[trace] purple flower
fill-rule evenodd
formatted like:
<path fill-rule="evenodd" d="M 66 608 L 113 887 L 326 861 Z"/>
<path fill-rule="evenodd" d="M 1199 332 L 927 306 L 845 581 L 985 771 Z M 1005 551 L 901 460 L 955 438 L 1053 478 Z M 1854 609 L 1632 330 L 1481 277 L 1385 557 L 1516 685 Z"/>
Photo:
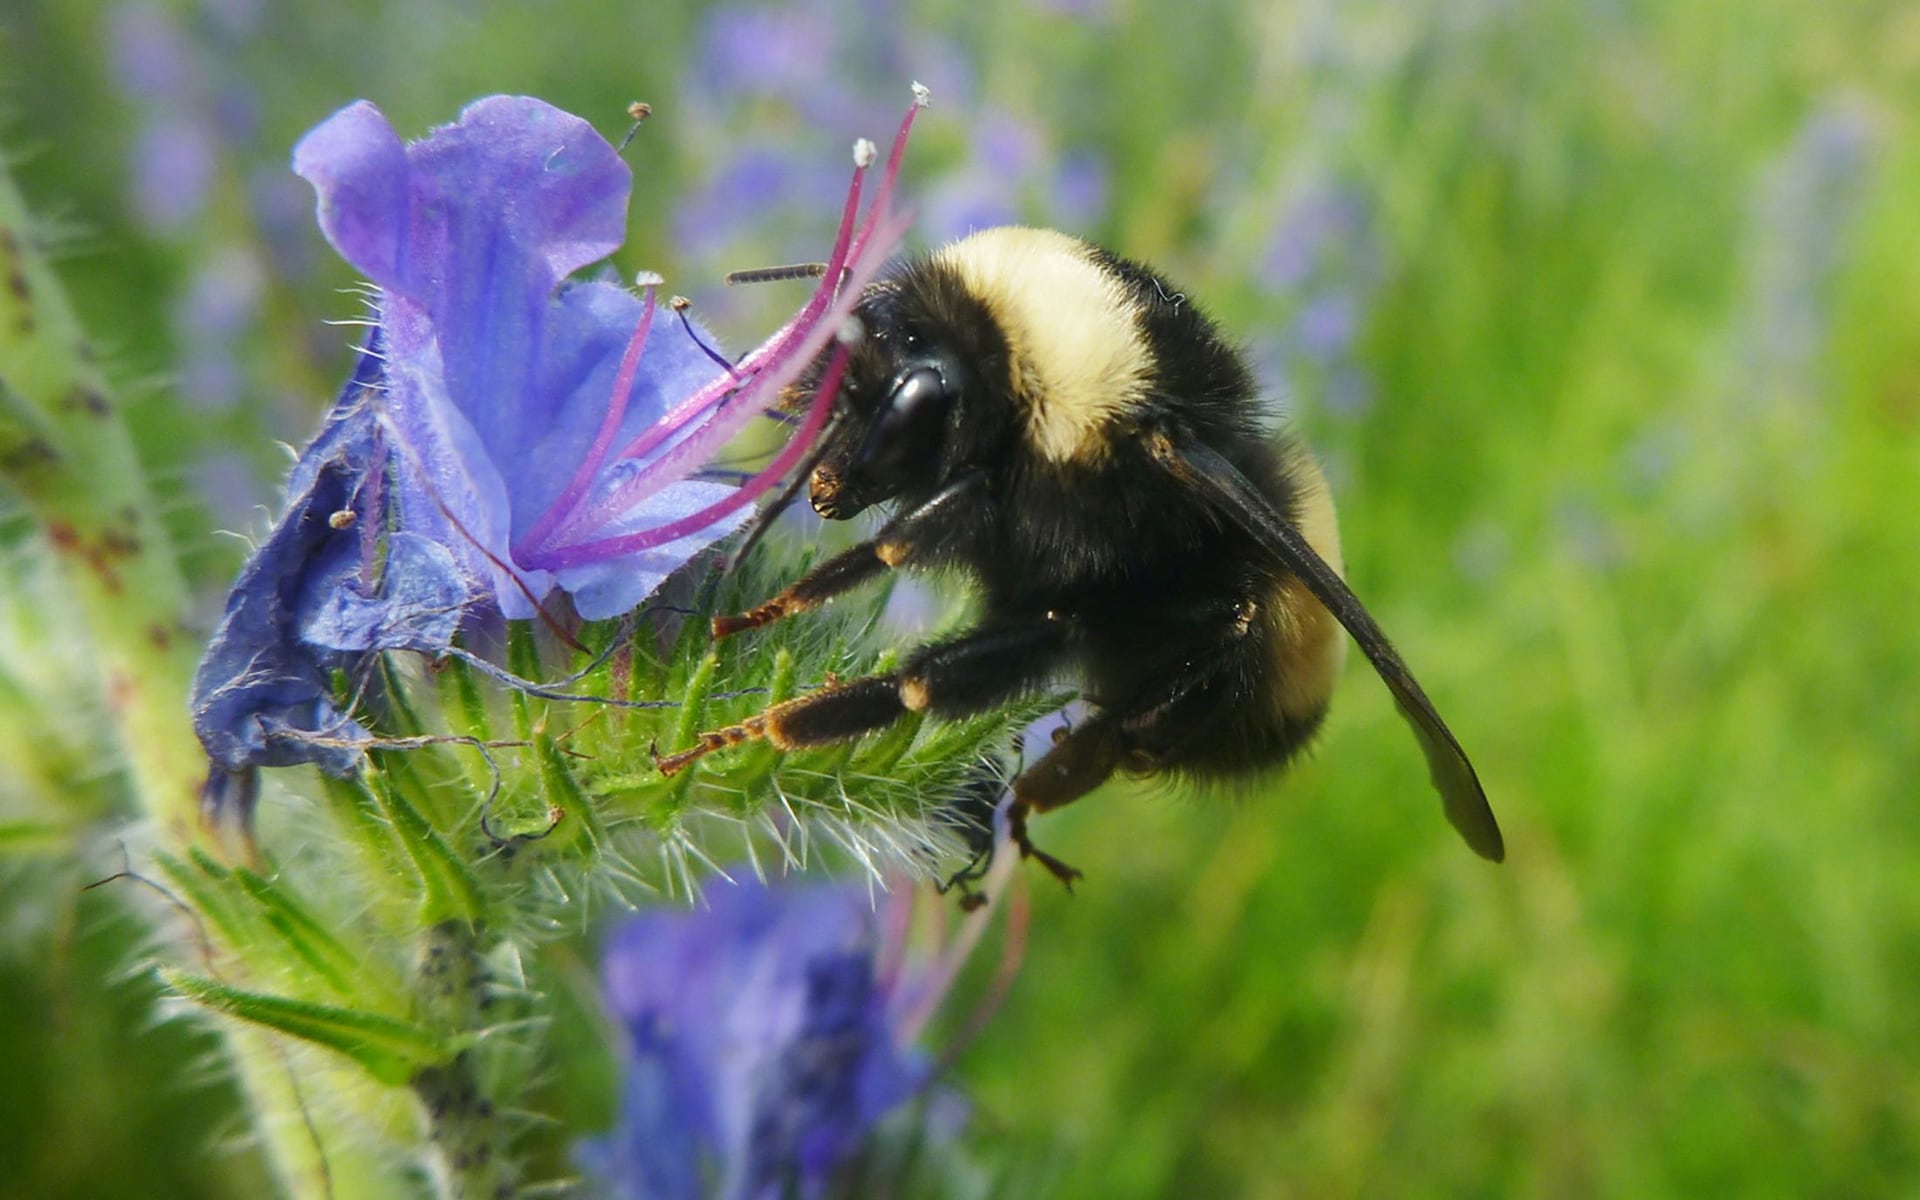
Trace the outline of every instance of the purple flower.
<path fill-rule="evenodd" d="M 835 196 L 845 184 L 840 174 L 809 157 L 797 155 L 778 141 L 748 141 L 734 149 L 731 157 L 712 181 L 681 199 L 672 225 L 678 243 L 691 254 L 716 255 L 739 231 L 765 224 L 768 203 L 777 202 L 802 207 L 811 214 L 823 197 Z"/>
<path fill-rule="evenodd" d="M 606 420 L 623 349 L 642 319 L 642 301 L 605 281 L 561 286 L 570 274 L 611 254 L 623 237 L 630 173 L 610 145 L 584 122 L 536 100 L 497 96 L 469 106 L 458 122 L 406 147 L 371 103 L 353 104 L 308 134 L 295 149 L 294 168 L 317 189 L 321 225 L 331 244 L 377 286 L 382 348 L 380 415 L 401 460 L 398 472 L 400 523 L 446 544 L 510 617 L 527 617 L 557 581 L 548 571 L 516 569 L 511 541 L 532 526 L 574 474 Z M 714 378 L 716 367 L 684 332 L 663 321 L 646 339 L 642 364 L 609 437 L 624 443 L 639 437 L 675 402 Z M 563 581 L 584 615 L 602 617 L 625 611 L 708 538 L 589 565 Z M 723 497 L 720 485 L 678 481 L 654 491 L 620 515 L 639 526 L 663 525 Z"/>
<path fill-rule="evenodd" d="M 314 186 L 326 238 L 376 286 L 376 331 L 318 440 L 303 454 L 289 489 L 291 508 L 241 575 L 194 685 L 195 725 L 215 762 L 229 771 L 305 760 L 349 770 L 367 733 L 337 709 L 325 682 L 357 654 L 392 649 L 441 652 L 470 609 L 529 618 L 557 588 L 586 619 L 610 618 L 632 608 L 674 569 L 743 519 L 749 504 L 794 468 L 824 424 L 846 356 L 833 342 L 858 296 L 905 229 L 888 205 L 914 111 L 901 123 L 878 194 L 861 216 L 860 192 L 873 147 L 864 141 L 821 288 L 778 333 L 726 371 L 675 321 L 656 321 L 653 287 L 641 298 L 607 282 L 570 282 L 569 275 L 611 254 L 625 229 L 630 168 L 587 123 L 533 98 L 497 96 L 471 104 L 457 122 L 407 146 L 369 102 L 352 104 L 310 132 L 295 149 L 294 169 Z M 738 489 L 695 478 L 708 459 L 823 355 L 829 355 L 817 393 L 789 446 Z"/>
<path fill-rule="evenodd" d="M 837 13 L 791 5 L 779 8 L 727 4 L 711 10 L 706 18 L 702 48 L 697 58 L 707 90 L 725 96 L 745 92 L 781 96 L 801 103 L 812 100 L 840 85 L 837 73 L 821 47 L 832 44 Z"/>
<path fill-rule="evenodd" d="M 917 995 L 887 963 L 882 930 L 864 892 L 818 886 L 775 889 L 749 884 L 711 890 L 706 910 L 646 913 L 618 928 L 606 948 L 603 969 L 608 1004 L 631 1040 L 619 1125 L 611 1136 L 587 1149 L 588 1164 L 626 1200 L 689 1200 L 710 1195 L 746 1200 L 819 1197 L 881 1119 L 926 1084 L 930 1064 L 907 1045 Z"/>
<path fill-rule="evenodd" d="M 1107 165 L 1093 151 L 1069 151 L 1061 156 L 1052 180 L 1050 209 L 1063 229 L 1088 229 L 1103 219 L 1107 210 L 1110 181 Z"/>

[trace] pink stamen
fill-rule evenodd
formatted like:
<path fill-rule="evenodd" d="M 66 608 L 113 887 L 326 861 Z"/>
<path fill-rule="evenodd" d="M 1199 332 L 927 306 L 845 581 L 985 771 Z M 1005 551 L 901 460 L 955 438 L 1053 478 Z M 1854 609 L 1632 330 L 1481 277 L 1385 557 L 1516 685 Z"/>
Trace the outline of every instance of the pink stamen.
<path fill-rule="evenodd" d="M 1025 956 L 1031 917 L 1030 899 L 1025 887 L 1015 887 L 1003 898 L 1009 909 L 1001 956 L 993 978 L 960 1032 L 944 1050 L 941 1059 L 943 1065 L 951 1065 L 963 1050 L 980 1036 L 1008 997 Z"/>
<path fill-rule="evenodd" d="M 795 342 L 814 332 L 834 295 L 834 284 L 847 262 L 856 224 L 867 164 L 857 162 L 823 282 L 799 313 L 735 367 L 735 375 L 753 378 L 768 361 L 777 361 L 791 352 Z M 696 418 L 738 391 L 741 398 L 760 394 L 751 384 L 742 389 L 736 378 L 719 378 L 698 390 L 619 451 L 618 459 L 643 458 Z M 584 527 L 604 526 L 630 506 L 637 485 L 650 481 L 651 472 L 644 472 L 588 512 L 574 507 L 582 497 L 574 496 L 568 517 L 557 532 L 547 528 L 539 539 L 525 538 L 530 555 L 537 555 L 555 541 L 564 541 Z M 771 406 L 771 398 L 747 415 Z"/>
<path fill-rule="evenodd" d="M 678 520 L 631 534 L 564 547 L 543 555 L 541 564 L 545 569 L 558 570 L 583 563 L 616 557 L 666 544 L 701 529 L 748 504 L 778 483 L 806 454 L 826 423 L 849 358 L 848 348 L 843 344 L 837 349 L 828 366 L 807 417 L 795 435 L 767 467 L 722 499 Z"/>
<path fill-rule="evenodd" d="M 646 498 L 691 476 L 753 419 L 765 413 L 826 348 L 906 230 L 908 219 L 889 210 L 909 134 L 926 93 L 916 85 L 916 98 L 896 132 L 879 188 L 862 216 L 860 202 L 872 156 L 869 143 L 856 148 L 856 164 L 823 280 L 799 312 L 733 370 L 697 390 L 612 456 L 615 460 L 644 459 L 704 415 L 704 422 L 601 499 L 587 503 L 592 481 L 608 459 L 607 447 L 623 413 L 637 368 L 638 350 L 655 308 L 650 290 L 641 331 L 630 344 L 615 385 L 616 394 L 588 456 L 559 497 L 515 548 L 515 558 L 531 567 L 553 570 L 627 554 L 671 542 L 734 512 L 775 486 L 818 440 L 846 367 L 847 347 L 836 350 L 802 424 L 773 462 L 733 493 L 698 512 L 656 528 L 614 537 L 577 540 L 616 523 Z"/>
<path fill-rule="evenodd" d="M 591 446 L 566 486 L 527 534 L 513 544 L 512 553 L 516 560 L 526 558 L 529 550 L 540 546 L 564 517 L 570 514 L 587 491 L 605 459 L 613 438 L 618 431 L 630 398 L 637 371 L 656 311 L 656 286 L 645 287 L 643 310 L 637 327 L 626 348 L 611 389 L 606 414 Z"/>
<path fill-rule="evenodd" d="M 730 382 L 717 380 L 698 391 L 661 422 L 639 436 L 620 453 L 621 458 L 640 458 L 651 452 L 693 415 L 720 400 L 733 388 Z M 799 313 L 782 327 L 765 343 L 747 356 L 735 370 L 740 374 L 753 374 L 766 361 L 779 355 L 791 341 L 795 331 L 812 328 L 831 294 L 831 283 L 823 282 Z M 857 216 L 867 168 L 865 164 L 856 163 L 828 267 L 823 279 L 831 280 L 845 264 Z"/>
<path fill-rule="evenodd" d="M 567 523 L 568 531 L 583 523 L 589 529 L 613 523 L 640 500 L 690 476 L 754 418 L 767 409 L 825 348 L 838 324 L 847 319 L 865 287 L 883 264 L 886 250 L 896 243 L 907 225 L 905 216 L 884 221 L 875 242 L 880 251 L 853 267 L 846 291 L 807 335 L 775 367 L 762 373 L 729 405 L 626 482 L 587 514 L 590 521 Z M 664 543 L 667 537 L 640 542 L 637 534 L 546 548 L 528 557 L 529 565 L 550 569 Z M 823 411 L 816 420 L 812 413 L 779 459 L 784 462 L 795 462 L 805 453 L 825 416 Z M 729 502 L 711 507 L 709 519 L 731 511 L 739 505 Z M 674 523 L 675 537 L 691 531 L 690 518 Z M 755 497 L 773 484 L 768 480 L 756 484 Z M 596 552 L 582 556 L 590 546 Z"/>
<path fill-rule="evenodd" d="M 857 256 L 871 235 L 880 216 L 887 212 L 903 161 L 908 138 L 917 114 L 924 105 L 923 93 L 916 84 L 915 100 L 904 116 L 890 147 L 886 166 L 879 188 L 854 244 L 853 253 Z"/>

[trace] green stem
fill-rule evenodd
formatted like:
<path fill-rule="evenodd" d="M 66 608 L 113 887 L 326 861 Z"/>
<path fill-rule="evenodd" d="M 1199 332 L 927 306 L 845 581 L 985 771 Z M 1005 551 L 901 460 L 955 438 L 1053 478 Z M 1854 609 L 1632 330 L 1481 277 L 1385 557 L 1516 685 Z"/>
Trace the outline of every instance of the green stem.
<path fill-rule="evenodd" d="M 101 686 L 116 727 L 137 804 L 176 836 L 192 837 L 205 760 L 191 729 L 184 697 L 197 655 L 193 640 L 185 636 L 187 590 L 129 434 L 60 282 L 36 242 L 23 197 L 0 161 L 0 478 L 25 501 L 66 570 L 100 670 Z"/>

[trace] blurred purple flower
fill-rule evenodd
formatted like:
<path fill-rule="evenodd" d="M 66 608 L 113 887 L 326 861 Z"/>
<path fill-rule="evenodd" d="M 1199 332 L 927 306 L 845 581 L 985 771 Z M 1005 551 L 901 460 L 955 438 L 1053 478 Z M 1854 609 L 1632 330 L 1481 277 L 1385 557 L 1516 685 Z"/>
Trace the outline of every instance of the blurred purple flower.
<path fill-rule="evenodd" d="M 954 61 L 945 41 L 912 32 L 901 8 L 884 0 L 789 0 L 785 3 L 725 3 L 707 7 L 684 87 L 691 105 L 708 112 L 742 103 L 775 102 L 809 125 L 824 128 L 866 128 L 892 110 L 896 80 L 915 75 L 932 81 L 946 98 L 959 98 L 963 81 L 940 69 Z"/>
<path fill-rule="evenodd" d="M 1268 283 L 1277 291 L 1291 292 L 1331 273 L 1369 275 L 1374 255 L 1370 215 L 1361 197 L 1351 188 L 1328 184 L 1308 188 L 1287 207 L 1270 237 L 1265 265 Z"/>
<path fill-rule="evenodd" d="M 119 5 L 109 15 L 109 37 L 114 66 L 113 78 L 132 104 L 133 142 L 130 165 L 132 212 L 150 231 L 177 234 L 203 215 L 211 197 L 223 147 L 220 127 L 208 117 L 208 81 L 203 54 L 171 13 L 155 5 L 136 2 Z"/>
<path fill-rule="evenodd" d="M 1082 150 L 1067 152 L 1060 158 L 1052 180 L 1050 206 L 1053 218 L 1062 228 L 1072 230 L 1089 230 L 1105 217 L 1108 201 L 1110 181 L 1107 165 L 1094 153 Z"/>
<path fill-rule="evenodd" d="M 963 157 L 945 162 L 939 176 L 923 181 L 923 235 L 930 241 L 945 241 L 979 228 L 1029 219 L 1089 232 L 1104 218 L 1109 194 L 1108 170 L 1100 158 L 1085 150 L 1063 152 L 1047 126 L 976 97 L 977 68 L 963 44 L 913 28 L 900 7 L 881 0 L 795 0 L 786 6 L 732 2 L 707 9 L 685 82 L 685 103 L 707 127 L 688 149 L 713 183 L 678 205 L 676 226 L 697 253 L 718 258 L 792 254 L 776 216 L 780 208 L 808 214 L 816 185 L 806 163 L 793 155 L 788 134 L 794 124 L 865 126 L 890 102 L 891 86 L 876 88 L 871 81 L 895 79 L 908 69 L 937 86 L 952 113 L 981 112 L 961 125 L 949 120 L 948 140 L 966 149 Z M 745 221 L 729 197 L 734 180 L 760 178 L 767 200 Z M 717 137 L 721 129 L 753 132 L 749 137 Z"/>
<path fill-rule="evenodd" d="M 1367 203 L 1355 189 L 1332 182 L 1306 187 L 1287 205 L 1269 237 L 1262 280 L 1269 292 L 1287 304 L 1291 315 L 1280 342 L 1270 350 L 1280 390 L 1293 395 L 1317 394 L 1331 412 L 1350 419 L 1361 417 L 1373 401 L 1372 383 L 1356 352 L 1368 311 L 1383 275 L 1381 250 Z"/>
<path fill-rule="evenodd" d="M 212 191 L 219 149 L 214 133 L 205 124 L 190 117 L 176 114 L 147 120 L 137 134 L 132 157 L 133 188 L 140 200 L 137 210 L 142 221 L 153 231 L 164 233 L 181 230 L 203 213 Z"/>
<path fill-rule="evenodd" d="M 844 175 L 809 156 L 796 155 L 787 144 L 775 141 L 742 144 L 711 180 L 685 197 L 677 206 L 672 225 L 677 243 L 690 254 L 717 255 L 743 229 L 752 228 L 764 218 L 769 205 L 790 205 L 812 214 L 844 189 Z"/>
<path fill-rule="evenodd" d="M 1819 392 L 1809 373 L 1829 332 L 1832 282 L 1861 209 L 1873 168 L 1878 132 L 1866 109 L 1834 98 L 1814 110 L 1760 179 L 1752 223 L 1753 257 L 1742 348 L 1759 386 L 1743 386 L 1744 403 Z"/>
<path fill-rule="evenodd" d="M 250 385 L 244 366 L 233 357 L 231 350 L 247 336 L 259 310 L 266 287 L 263 266 L 250 248 L 231 243 L 208 254 L 198 265 L 177 308 L 182 358 L 177 389 L 183 402 L 202 412 L 225 412 L 240 403 Z"/>
<path fill-rule="evenodd" d="M 1102 24 L 1110 23 L 1113 17 L 1113 0 L 1042 0 L 1038 7 L 1054 15 Z"/>
<path fill-rule="evenodd" d="M 613 1134 L 586 1149 L 587 1164 L 625 1200 L 690 1200 L 711 1195 L 737 1200 L 805 1200 L 826 1195 L 836 1170 L 848 1163 L 883 1117 L 927 1085 L 932 1064 L 909 1045 L 927 998 L 915 972 L 901 970 L 885 942 L 903 937 L 904 921 L 884 930 L 864 892 L 821 886 L 774 888 L 752 883 L 712 889 L 703 911 L 644 913 L 616 930 L 602 964 L 608 1004 L 631 1040 L 619 1122 Z M 952 975 L 933 972 L 938 987 L 950 985 Z"/>
<path fill-rule="evenodd" d="M 628 611 L 689 556 L 738 524 L 752 500 L 792 469 L 824 422 L 846 354 L 836 348 L 798 432 L 767 468 L 738 488 L 693 479 L 709 458 L 824 353 L 905 226 L 888 205 L 913 113 L 902 122 L 879 193 L 861 219 L 859 200 L 872 146 L 864 143 L 827 273 L 811 301 L 771 339 L 725 373 L 674 322 L 655 322 L 652 287 L 643 299 L 607 282 L 568 283 L 568 275 L 612 253 L 625 230 L 630 169 L 587 123 L 532 98 L 496 96 L 469 105 L 457 122 L 408 147 L 371 103 L 354 103 L 311 131 L 294 151 L 295 170 L 314 185 L 326 238 L 377 287 L 375 332 L 323 431 L 295 469 L 289 510 L 243 572 L 196 678 L 192 700 L 197 729 L 215 763 L 229 772 L 310 760 L 338 773 L 352 768 L 367 734 L 334 704 L 328 677 L 362 653 L 392 649 L 440 653 L 472 608 L 528 618 L 557 586 L 588 620 Z"/>
<path fill-rule="evenodd" d="M 167 8 L 151 3 L 134 2 L 117 5 L 109 15 L 109 36 L 114 78 L 130 96 L 141 96 L 163 104 L 180 102 L 194 90 L 199 73 L 187 40 Z"/>
<path fill-rule="evenodd" d="M 1358 420 L 1366 415 L 1374 400 L 1374 390 L 1371 376 L 1357 361 L 1350 359 L 1335 364 L 1326 370 L 1322 386 L 1324 402 L 1331 413 L 1350 420 Z"/>
<path fill-rule="evenodd" d="M 975 231 L 1016 223 L 1019 215 L 1018 206 L 1004 178 L 973 168 L 949 175 L 930 191 L 920 223 L 927 237 L 936 244 L 954 241 Z"/>
<path fill-rule="evenodd" d="M 753 5 L 724 5 L 710 9 L 697 61 L 703 86 L 718 94 L 758 94 L 805 102 L 839 86 L 839 77 L 823 48 L 832 44 L 839 15 L 819 6 L 789 5 L 776 8 Z"/>
<path fill-rule="evenodd" d="M 1088 229 L 1104 216 L 1107 183 L 1104 163 L 1086 151 L 1058 155 L 1045 128 L 1010 111 L 994 110 L 981 116 L 966 159 L 926 190 L 928 195 L 922 228 L 935 243 L 954 240 L 981 229 L 1020 222 L 1032 206 L 1044 213 L 1046 222 L 1071 229 Z"/>
<path fill-rule="evenodd" d="M 1329 292 L 1311 297 L 1299 307 L 1293 329 L 1294 338 L 1300 350 L 1311 357 L 1321 360 L 1333 360 L 1345 356 L 1351 349 L 1359 325 L 1358 298 L 1351 292 Z"/>

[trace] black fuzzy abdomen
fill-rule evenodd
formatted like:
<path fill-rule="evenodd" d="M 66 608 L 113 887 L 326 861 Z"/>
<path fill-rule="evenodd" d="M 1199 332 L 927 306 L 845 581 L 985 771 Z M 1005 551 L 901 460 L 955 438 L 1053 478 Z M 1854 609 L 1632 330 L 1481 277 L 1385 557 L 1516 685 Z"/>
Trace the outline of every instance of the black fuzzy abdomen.
<path fill-rule="evenodd" d="M 1309 741 L 1324 717 L 1325 704 L 1289 712 L 1283 707 L 1275 597 L 1286 577 L 1241 530 L 1224 525 L 1198 496 L 1127 445 L 1098 467 L 1070 469 L 1031 463 L 1001 481 L 998 522 L 965 556 L 983 589 L 988 619 L 1057 614 L 1073 621 L 1072 658 L 1085 699 L 1120 720 L 1134 766 L 1215 779 L 1244 776 L 1283 765 Z M 1293 514 L 1293 490 L 1271 445 L 1242 445 L 1236 455 L 1282 513 Z"/>
<path fill-rule="evenodd" d="M 1324 703 L 1306 713 L 1288 714 L 1279 702 L 1274 625 L 1254 615 L 1272 586 L 1261 574 L 1216 559 L 1163 590 L 1144 584 L 1134 603 L 1110 603 L 1082 622 L 1081 668 L 1088 700 L 1119 717 L 1134 769 L 1174 771 L 1206 779 L 1239 777 L 1282 766 L 1310 741 L 1325 716 Z"/>

